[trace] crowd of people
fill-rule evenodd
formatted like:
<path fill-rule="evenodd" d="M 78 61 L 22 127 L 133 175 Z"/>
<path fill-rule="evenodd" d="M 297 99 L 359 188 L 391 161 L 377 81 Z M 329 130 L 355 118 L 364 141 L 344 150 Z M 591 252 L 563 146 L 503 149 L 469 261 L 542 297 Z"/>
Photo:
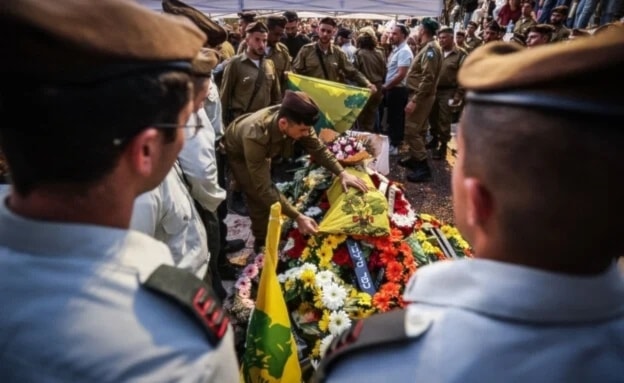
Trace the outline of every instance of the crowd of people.
<path fill-rule="evenodd" d="M 367 183 L 345 170 L 315 134 L 320 109 L 305 92 L 287 90 L 288 72 L 369 88 L 371 96 L 354 128 L 389 134 L 393 155 L 406 154 L 397 162 L 408 169 L 407 182 L 430 181 L 427 149 L 439 160 L 446 156 L 453 110 L 463 109 L 452 181 L 456 223 L 475 250 L 476 259 L 440 263 L 423 268 L 410 280 L 404 298 L 410 307 L 360 321 L 333 342 L 314 378 L 319 381 L 529 381 L 622 381 L 624 333 L 624 281 L 615 261 L 622 253 L 620 217 L 624 211 L 622 185 L 612 182 L 624 172 L 618 149 L 624 143 L 622 97 L 615 82 L 624 64 L 624 27 L 616 23 L 576 40 L 561 32 L 567 11 L 563 5 L 552 9 L 549 28 L 517 19 L 529 50 L 518 37 L 504 43 L 501 22 L 467 23 L 463 32 L 426 17 L 413 25 L 341 25 L 331 17 L 309 22 L 309 34 L 293 10 L 261 20 L 252 12 L 240 12 L 238 23 L 241 39 L 238 44 L 226 28 L 180 0 L 163 0 L 164 15 L 124 0 L 103 0 L 96 2 L 19 0 L 0 5 L 0 29 L 6 36 L 0 47 L 10 59 L 0 62 L 1 168 L 9 171 L 10 191 L 3 191 L 0 209 L 0 377 L 2 381 L 239 381 L 239 366 L 227 313 L 219 306 L 227 293 L 222 282 L 240 273 L 227 255 L 245 246 L 243 242 L 227 240 L 228 193 L 242 195 L 252 226 L 255 253 L 263 251 L 270 206 L 277 201 L 302 234 L 312 236 L 319 230 L 315 221 L 296 209 L 279 193 L 271 178 L 272 162 L 305 151 L 337 177 L 344 188 L 367 192 Z M 520 16 L 531 19 L 534 3 L 524 1 Z"/>

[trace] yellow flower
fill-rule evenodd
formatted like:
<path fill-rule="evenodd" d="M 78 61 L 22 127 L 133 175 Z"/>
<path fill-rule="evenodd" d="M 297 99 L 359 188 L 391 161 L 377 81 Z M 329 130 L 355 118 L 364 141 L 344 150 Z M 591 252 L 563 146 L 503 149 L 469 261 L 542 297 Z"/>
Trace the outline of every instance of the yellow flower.
<path fill-rule="evenodd" d="M 294 280 L 292 279 L 287 279 L 284 284 L 284 287 L 285 291 L 289 291 L 293 289 L 296 285 Z"/>
<path fill-rule="evenodd" d="M 324 307 L 324 305 L 322 301 L 322 290 L 319 288 L 315 288 L 314 291 L 314 307 L 321 309 L 325 308 Z"/>
<path fill-rule="evenodd" d="M 424 232 L 419 230 L 419 231 L 416 232 L 416 238 L 419 242 L 423 242 L 426 241 L 427 237 L 425 233 Z"/>
<path fill-rule="evenodd" d="M 315 274 L 313 270 L 307 270 L 303 271 L 299 279 L 303 282 L 303 286 L 306 288 L 313 288 L 315 283 Z"/>
<path fill-rule="evenodd" d="M 420 218 L 424 221 L 429 222 L 435 219 L 434 218 L 434 217 L 430 215 L 425 213 L 421 213 L 420 216 Z"/>
<path fill-rule="evenodd" d="M 316 247 L 317 245 L 316 237 L 314 236 L 310 236 L 308 240 L 307 245 L 310 247 Z"/>
<path fill-rule="evenodd" d="M 430 243 L 427 241 L 425 241 L 421 243 L 423 251 L 428 254 L 435 254 L 438 252 L 436 248 Z"/>
<path fill-rule="evenodd" d="M 323 332 L 327 332 L 330 320 L 330 314 L 328 310 L 323 310 L 323 314 L 321 319 L 319 320 L 318 325 L 319 329 Z"/>
<path fill-rule="evenodd" d="M 366 306 L 370 306 L 371 304 L 371 297 L 368 293 L 360 292 L 357 295 L 357 301 L 359 305 Z"/>
<path fill-rule="evenodd" d="M 310 256 L 310 250 L 307 246 L 302 252 L 301 255 L 301 259 L 302 261 L 306 261 Z"/>
<path fill-rule="evenodd" d="M 321 339 L 317 339 L 313 348 L 311 352 L 311 356 L 314 357 L 319 357 L 320 355 L 320 349 Z"/>
<path fill-rule="evenodd" d="M 333 257 L 333 251 L 330 247 L 326 246 L 322 246 L 319 250 L 318 252 L 319 260 L 319 267 L 324 269 L 328 267 L 331 263 L 331 261 Z"/>

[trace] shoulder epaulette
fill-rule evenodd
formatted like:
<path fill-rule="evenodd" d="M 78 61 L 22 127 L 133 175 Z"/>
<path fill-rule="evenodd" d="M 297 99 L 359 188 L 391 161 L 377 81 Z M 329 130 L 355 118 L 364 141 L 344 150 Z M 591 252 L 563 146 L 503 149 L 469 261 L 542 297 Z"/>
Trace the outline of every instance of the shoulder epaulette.
<path fill-rule="evenodd" d="M 174 302 L 185 308 L 201 325 L 205 330 L 208 340 L 215 348 L 228 330 L 229 319 L 222 309 L 218 299 L 210 287 L 194 275 L 188 271 L 167 265 L 161 265 L 153 272 L 143 284 L 147 288 L 154 292 L 165 296 Z"/>
<path fill-rule="evenodd" d="M 407 314 L 405 310 L 395 310 L 381 314 L 377 314 L 365 319 L 355 322 L 350 329 L 334 339 L 328 348 L 316 372 L 314 380 L 315 383 L 320 383 L 324 381 L 335 364 L 343 357 L 351 353 L 394 343 L 406 342 L 418 336 L 427 331 L 428 326 L 421 326 L 418 331 L 409 333 L 406 330 L 406 320 Z"/>

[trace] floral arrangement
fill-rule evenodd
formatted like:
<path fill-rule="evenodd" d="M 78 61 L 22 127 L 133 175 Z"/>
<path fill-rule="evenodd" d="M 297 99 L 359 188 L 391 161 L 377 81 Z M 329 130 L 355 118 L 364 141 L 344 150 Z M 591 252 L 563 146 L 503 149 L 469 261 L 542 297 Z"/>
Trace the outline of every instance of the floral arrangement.
<path fill-rule="evenodd" d="M 416 214 L 406 197 L 402 185 L 391 181 L 373 170 L 367 170 L 374 184 L 388 199 L 388 215 L 390 219 L 390 235 L 379 236 L 334 234 L 323 233 L 309 238 L 305 237 L 293 226 L 284 231 L 279 255 L 278 276 L 291 317 L 293 329 L 300 353 L 300 362 L 315 368 L 331 341 L 355 320 L 367 317 L 374 313 L 387 311 L 405 306 L 402 296 L 407 282 L 420 266 L 438 261 L 472 256 L 472 250 L 456 229 L 427 214 Z M 320 222 L 330 208 L 326 191 L 331 182 L 331 175 L 318 168 L 311 167 L 303 177 L 296 175 L 294 182 L 278 186 L 300 210 Z M 247 321 L 254 306 L 254 300 L 260 272 L 263 265 L 264 255 L 260 254 L 251 259 L 234 286 L 234 294 L 227 307 L 233 317 L 238 332 L 237 339 L 244 339 Z M 353 261 L 347 244 L 354 242 L 358 245 L 375 290 L 372 294 L 362 291 L 358 285 Z"/>
<path fill-rule="evenodd" d="M 369 139 L 362 136 L 349 134 L 349 132 L 347 132 L 340 134 L 330 129 L 322 129 L 318 136 L 326 145 L 330 152 L 334 154 L 337 159 L 342 165 L 349 166 L 360 164 L 369 159 L 374 158 L 374 151 L 371 143 Z"/>

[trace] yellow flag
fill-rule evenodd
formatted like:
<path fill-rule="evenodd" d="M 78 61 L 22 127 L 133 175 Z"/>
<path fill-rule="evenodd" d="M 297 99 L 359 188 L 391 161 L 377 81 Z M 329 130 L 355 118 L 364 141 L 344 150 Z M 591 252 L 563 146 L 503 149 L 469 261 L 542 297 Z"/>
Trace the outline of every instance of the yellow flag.
<path fill-rule="evenodd" d="M 278 247 L 281 230 L 281 204 L 277 202 L 272 205 L 266 241 L 265 263 L 261 274 L 255 308 L 251 315 L 247 332 L 244 355 L 242 359 L 240 381 L 246 383 L 271 383 L 275 382 L 292 383 L 301 383 L 301 372 L 297 352 L 297 347 L 292 332 L 287 308 L 276 274 Z"/>
<path fill-rule="evenodd" d="M 365 105 L 370 95 L 369 89 L 301 75 L 293 73 L 288 73 L 288 88 L 292 90 L 299 90 L 305 92 L 317 104 L 321 111 L 321 117 L 315 127 L 317 132 L 324 128 L 331 128 L 341 133 L 351 128 Z"/>

